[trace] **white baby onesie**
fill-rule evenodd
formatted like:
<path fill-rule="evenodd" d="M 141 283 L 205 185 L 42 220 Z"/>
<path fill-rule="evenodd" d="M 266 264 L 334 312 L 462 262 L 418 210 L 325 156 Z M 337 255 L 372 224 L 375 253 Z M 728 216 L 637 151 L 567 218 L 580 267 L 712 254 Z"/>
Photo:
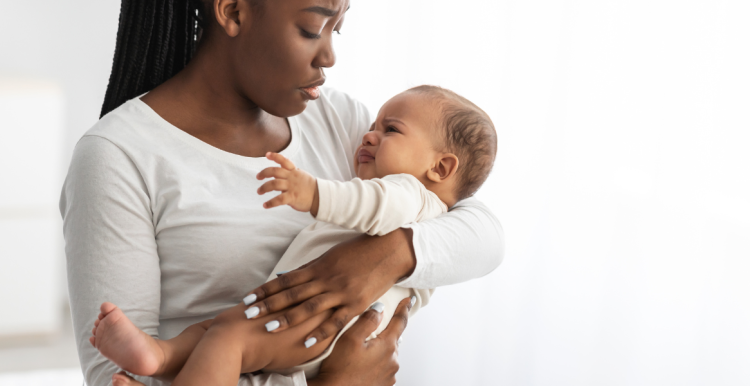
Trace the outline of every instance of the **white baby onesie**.
<path fill-rule="evenodd" d="M 293 241 L 276 266 L 267 281 L 276 277 L 275 273 L 293 270 L 315 259 L 337 244 L 351 239 L 363 233 L 370 235 L 385 235 L 409 223 L 431 219 L 447 211 L 447 207 L 434 193 L 430 191 L 414 176 L 406 174 L 388 175 L 381 179 L 362 180 L 358 178 L 345 182 L 318 179 L 319 205 L 316 222 L 303 229 Z M 379 299 L 385 306 L 381 323 L 369 339 L 374 338 L 387 327 L 399 302 L 405 298 L 415 295 L 417 300 L 410 312 L 410 316 L 429 302 L 433 289 L 414 289 L 394 286 Z M 327 350 L 313 360 L 294 368 L 272 371 L 276 373 L 290 374 L 303 369 L 307 378 L 317 375 L 321 362 L 329 356 L 338 339 L 358 318 L 354 318 L 339 333 Z"/>

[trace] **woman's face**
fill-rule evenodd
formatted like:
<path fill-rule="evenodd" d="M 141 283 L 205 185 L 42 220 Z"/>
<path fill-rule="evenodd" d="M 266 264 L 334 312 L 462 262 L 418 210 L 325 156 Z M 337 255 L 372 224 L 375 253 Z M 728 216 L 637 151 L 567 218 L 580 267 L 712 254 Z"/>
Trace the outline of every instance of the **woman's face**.
<path fill-rule="evenodd" d="M 235 72 L 232 78 L 237 80 L 237 90 L 268 113 L 282 117 L 288 117 L 301 113 L 309 100 L 317 99 L 319 92 L 317 88 L 325 81 L 324 68 L 331 67 L 336 63 L 332 42 L 333 34 L 339 31 L 343 23 L 345 13 L 349 6 L 349 0 L 266 0 L 255 10 L 248 6 L 243 8 L 260 14 L 240 16 L 240 33 L 230 40 L 231 70 Z"/>

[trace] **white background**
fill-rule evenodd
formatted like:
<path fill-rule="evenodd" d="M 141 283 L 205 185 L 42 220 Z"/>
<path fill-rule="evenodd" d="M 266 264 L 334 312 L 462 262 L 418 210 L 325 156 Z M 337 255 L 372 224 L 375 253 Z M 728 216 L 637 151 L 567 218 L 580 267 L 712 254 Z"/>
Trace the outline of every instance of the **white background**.
<path fill-rule="evenodd" d="M 489 112 L 499 132 L 499 152 L 494 172 L 479 195 L 500 218 L 506 233 L 506 258 L 500 268 L 482 279 L 437 290 L 432 304 L 411 320 L 400 354 L 399 385 L 737 385 L 750 383 L 750 151 L 750 3 L 742 0 L 526 1 L 353 0 L 341 36 L 335 36 L 338 61 L 327 82 L 365 102 L 374 114 L 385 100 L 408 87 L 425 83 L 441 85 L 463 94 Z M 109 76 L 120 2 L 97 0 L 23 2 L 2 0 L 0 15 L 0 76 L 45 78 L 60 83 L 65 97 L 65 130 L 59 169 L 63 174 L 76 140 L 96 121 Z M 12 133 L 0 119 L 1 141 L 13 141 Z"/>

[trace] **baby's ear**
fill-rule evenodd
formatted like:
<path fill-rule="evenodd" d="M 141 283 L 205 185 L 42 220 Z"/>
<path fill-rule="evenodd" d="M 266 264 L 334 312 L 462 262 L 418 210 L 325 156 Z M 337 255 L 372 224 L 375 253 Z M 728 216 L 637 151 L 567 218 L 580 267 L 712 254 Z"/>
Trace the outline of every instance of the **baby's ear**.
<path fill-rule="evenodd" d="M 439 156 L 440 157 L 435 163 L 430 171 L 428 171 L 427 176 L 431 181 L 438 183 L 442 182 L 453 176 L 456 172 L 459 164 L 458 158 L 452 153 L 446 153 Z"/>

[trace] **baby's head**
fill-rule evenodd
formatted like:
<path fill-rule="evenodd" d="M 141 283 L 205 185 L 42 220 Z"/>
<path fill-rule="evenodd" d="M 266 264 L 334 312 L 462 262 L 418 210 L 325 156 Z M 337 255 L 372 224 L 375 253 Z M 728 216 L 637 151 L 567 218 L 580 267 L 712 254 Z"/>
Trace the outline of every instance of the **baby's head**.
<path fill-rule="evenodd" d="M 495 129 L 488 115 L 473 103 L 453 92 L 436 86 L 418 86 L 395 96 L 382 106 L 369 132 L 364 135 L 362 143 L 355 154 L 354 166 L 357 176 L 362 179 L 381 178 L 387 175 L 404 173 L 413 175 L 450 206 L 461 200 L 474 194 L 488 177 L 495 159 L 497 144 Z"/>

